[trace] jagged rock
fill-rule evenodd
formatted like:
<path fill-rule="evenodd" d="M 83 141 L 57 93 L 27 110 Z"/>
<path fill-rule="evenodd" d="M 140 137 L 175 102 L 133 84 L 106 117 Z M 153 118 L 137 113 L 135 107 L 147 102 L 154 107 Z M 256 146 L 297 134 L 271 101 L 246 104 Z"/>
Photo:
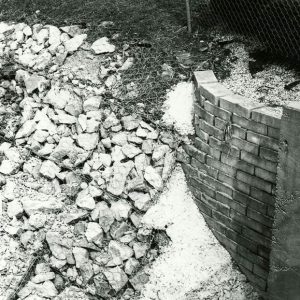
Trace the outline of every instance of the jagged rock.
<path fill-rule="evenodd" d="M 151 204 L 151 198 L 149 194 L 142 193 L 138 192 L 131 192 L 133 193 L 129 193 L 128 195 L 131 200 L 134 201 L 134 204 L 139 210 L 146 211 L 148 210 Z"/>
<path fill-rule="evenodd" d="M 164 165 L 162 175 L 162 180 L 167 180 L 170 174 L 175 163 L 176 159 L 175 153 L 169 152 L 167 152 L 165 156 L 164 163 Z"/>
<path fill-rule="evenodd" d="M 109 41 L 107 37 L 103 37 L 97 40 L 91 45 L 91 49 L 93 50 L 95 54 L 99 54 L 106 53 L 110 52 L 110 53 L 115 51 L 115 46 L 109 43 Z"/>
<path fill-rule="evenodd" d="M 20 165 L 20 164 L 14 162 L 9 160 L 3 160 L 0 166 L 0 173 L 4 174 L 5 175 L 10 175 L 16 173 Z"/>
<path fill-rule="evenodd" d="M 152 154 L 154 148 L 154 144 L 153 140 L 147 139 L 148 140 L 144 140 L 142 145 L 142 149 L 145 154 Z"/>
<path fill-rule="evenodd" d="M 140 265 L 139 261 L 136 259 L 131 257 L 131 258 L 128 259 L 125 264 L 125 269 L 124 269 L 126 274 L 131 275 L 137 271 Z"/>
<path fill-rule="evenodd" d="M 56 176 L 60 171 L 60 167 L 58 166 L 53 162 L 49 160 L 47 160 L 43 162 L 40 169 L 40 173 L 45 177 L 49 179 L 54 179 Z"/>
<path fill-rule="evenodd" d="M 125 129 L 126 130 L 130 131 L 135 129 L 139 126 L 140 122 L 141 121 L 132 116 L 124 116 L 123 118 L 122 116 L 121 122 L 123 125 Z"/>
<path fill-rule="evenodd" d="M 37 288 L 37 294 L 42 297 L 48 298 L 52 298 L 56 296 L 57 296 L 58 292 L 55 287 L 53 282 L 51 281 L 45 281 L 42 285 L 38 285 L 39 288 Z"/>
<path fill-rule="evenodd" d="M 114 267 L 116 268 L 105 269 L 103 272 L 107 279 L 110 284 L 115 291 L 118 292 L 127 284 L 128 280 L 128 278 L 125 272 L 119 267 Z"/>
<path fill-rule="evenodd" d="M 130 204 L 125 200 L 123 199 L 121 199 L 117 201 L 112 203 L 110 210 L 113 212 L 115 219 L 119 221 L 123 219 L 127 219 L 132 208 Z"/>
<path fill-rule="evenodd" d="M 65 106 L 64 110 L 73 116 L 78 116 L 82 113 L 83 109 L 83 106 L 81 98 L 79 97 L 71 91 L 69 91 L 69 96 L 67 100 L 66 106 Z"/>
<path fill-rule="evenodd" d="M 83 30 L 77 25 L 72 25 L 68 26 L 60 27 L 61 30 L 71 36 L 74 37 L 74 36 L 82 34 Z"/>
<path fill-rule="evenodd" d="M 33 240 L 34 236 L 34 232 L 32 231 L 27 231 L 23 233 L 22 233 L 20 237 L 20 241 L 22 245 L 26 248 L 29 243 Z"/>
<path fill-rule="evenodd" d="M 92 219 L 92 220 L 96 221 L 99 220 L 99 224 L 103 230 L 104 232 L 108 232 L 110 229 L 110 228 L 114 221 L 114 214 L 110 209 L 107 204 L 103 201 L 102 201 L 98 203 L 97 202 L 96 206 L 91 215 Z"/>
<path fill-rule="evenodd" d="M 47 198 L 42 200 L 43 199 L 33 199 L 28 196 L 26 196 L 20 199 L 20 200 L 23 206 L 23 208 L 28 215 L 34 214 L 35 212 L 44 211 L 52 211 L 61 210 L 63 206 L 62 203 L 62 199 L 53 197 L 54 196 L 47 196 Z"/>
<path fill-rule="evenodd" d="M 99 97 L 94 96 L 93 97 L 89 97 L 85 102 L 84 100 L 83 106 L 83 110 L 86 112 L 90 111 L 94 111 L 98 110 L 102 101 L 102 97 L 98 96 Z"/>
<path fill-rule="evenodd" d="M 136 132 L 136 134 L 138 137 L 145 138 L 147 137 L 148 131 L 144 129 L 140 126 L 139 126 Z"/>
<path fill-rule="evenodd" d="M 131 170 L 134 166 L 134 163 L 131 161 L 127 161 L 129 162 L 123 163 L 115 162 L 113 166 L 113 177 L 109 183 L 108 188 L 107 186 L 107 191 L 113 194 L 114 195 L 118 196 L 122 194 L 124 189 L 127 177 Z"/>
<path fill-rule="evenodd" d="M 45 224 L 47 220 L 47 218 L 44 214 L 38 213 L 34 213 L 36 214 L 31 215 L 28 221 L 30 226 L 31 226 L 37 229 L 44 227 Z"/>
<path fill-rule="evenodd" d="M 52 45 L 59 45 L 61 42 L 60 37 L 61 33 L 59 29 L 59 28 L 55 27 L 57 26 L 48 25 L 46 26 L 45 26 L 49 31 L 49 44 Z"/>
<path fill-rule="evenodd" d="M 133 57 L 129 57 L 124 63 L 120 69 L 122 71 L 129 70 L 127 69 L 131 68 L 134 62 L 134 58 Z"/>
<path fill-rule="evenodd" d="M 135 276 L 130 279 L 130 282 L 133 287 L 136 291 L 142 291 L 142 288 L 143 290 L 145 284 L 149 281 L 149 275 L 147 274 L 143 271 L 139 272 L 138 272 Z"/>
<path fill-rule="evenodd" d="M 89 262 L 89 253 L 87 249 L 78 247 L 74 247 L 72 251 L 75 259 L 76 265 L 77 268 L 81 268 L 83 266 L 87 263 Z"/>
<path fill-rule="evenodd" d="M 43 263 L 38 263 L 35 268 L 35 274 L 37 275 L 41 273 L 46 273 L 51 272 L 51 270 L 50 266 L 46 263 L 42 262 Z"/>
<path fill-rule="evenodd" d="M 143 153 L 135 157 L 135 168 L 137 172 L 140 176 L 143 176 L 144 170 L 145 170 L 148 165 L 149 167 L 150 161 L 149 157 Z"/>
<path fill-rule="evenodd" d="M 46 273 L 42 273 L 35 276 L 31 279 L 32 282 L 37 284 L 40 283 L 47 281 L 52 280 L 55 278 L 55 273 L 53 272 L 44 272 Z"/>
<path fill-rule="evenodd" d="M 112 157 L 112 161 L 115 162 L 119 162 L 126 158 L 123 152 L 122 153 L 122 148 L 120 146 L 117 146 L 113 147 L 111 155 Z"/>
<path fill-rule="evenodd" d="M 103 236 L 103 232 L 101 227 L 98 223 L 94 222 L 90 222 L 87 224 L 87 228 L 85 234 L 85 235 L 89 243 L 90 242 L 97 242 L 98 245 L 102 240 Z"/>
<path fill-rule="evenodd" d="M 154 150 L 152 157 L 153 161 L 157 162 L 158 161 L 162 159 L 169 150 L 170 148 L 166 145 L 157 145 Z"/>
<path fill-rule="evenodd" d="M 26 89 L 28 93 L 31 93 L 38 89 L 40 91 L 44 91 L 47 85 L 48 85 L 48 81 L 45 77 L 34 74 L 29 77 L 30 78 L 25 78 L 24 81 Z"/>
<path fill-rule="evenodd" d="M 115 114 L 113 113 L 111 113 L 105 120 L 103 123 L 103 127 L 106 129 L 108 129 L 119 124 L 120 122 L 117 118 Z"/>
<path fill-rule="evenodd" d="M 69 260 L 70 256 L 72 255 L 71 251 L 72 243 L 69 239 L 63 238 L 58 232 L 48 231 L 46 234 L 46 240 L 48 244 L 52 254 L 56 259 L 63 260 Z"/>
<path fill-rule="evenodd" d="M 126 133 L 124 132 L 121 132 L 114 134 L 111 140 L 112 144 L 119 145 L 117 146 L 122 146 L 126 144 L 127 144 L 128 138 Z"/>
<path fill-rule="evenodd" d="M 73 52 L 77 50 L 83 43 L 86 40 L 87 36 L 86 34 L 79 34 L 69 40 L 67 40 L 64 44 L 65 48 L 67 52 Z"/>
<path fill-rule="evenodd" d="M 78 206 L 85 209 L 89 210 L 93 210 L 95 207 L 95 202 L 93 198 L 89 193 L 89 190 L 87 189 L 85 189 L 80 192 L 79 192 L 77 196 L 76 201 L 77 206 Z"/>
<path fill-rule="evenodd" d="M 78 137 L 77 141 L 79 146 L 86 150 L 93 150 L 97 145 L 99 140 L 99 136 L 98 133 L 93 133 L 89 134 L 87 133 L 85 134 L 80 134 Z"/>
<path fill-rule="evenodd" d="M 23 213 L 23 207 L 19 200 L 14 200 L 10 202 L 9 201 L 7 209 L 7 213 L 10 218 L 16 217 L 20 217 Z"/>
<path fill-rule="evenodd" d="M 163 183 L 162 179 L 161 177 L 153 167 L 149 166 L 145 169 L 144 177 L 148 183 L 152 186 L 157 190 L 161 190 Z"/>
<path fill-rule="evenodd" d="M 158 138 L 158 132 L 157 131 L 153 131 L 148 133 L 146 138 L 148 139 L 157 140 Z"/>
<path fill-rule="evenodd" d="M 134 242 L 133 245 L 133 249 L 135 254 L 135 258 L 138 259 L 146 255 L 146 254 L 149 249 L 149 244 L 145 243 L 138 242 Z"/>
<path fill-rule="evenodd" d="M 106 299 L 109 299 L 110 297 L 110 291 L 112 290 L 108 282 L 105 278 L 104 274 L 100 273 L 101 274 L 96 275 L 93 279 L 95 285 L 96 291 L 96 295 Z"/>
<path fill-rule="evenodd" d="M 118 223 L 116 222 L 112 227 L 110 231 L 110 233 L 113 238 L 113 239 L 118 240 L 127 233 L 129 233 L 132 229 L 126 222 Z"/>
<path fill-rule="evenodd" d="M 69 90 L 65 89 L 61 89 L 57 86 L 52 86 L 50 90 L 47 94 L 43 101 L 46 103 L 50 104 L 55 108 L 60 109 L 64 109 L 68 101 L 68 100 L 71 96 L 71 94 Z"/>
<path fill-rule="evenodd" d="M 37 126 L 36 122 L 33 120 L 27 120 L 22 126 L 17 133 L 15 137 L 17 139 L 24 138 L 22 137 L 27 137 L 33 133 L 36 130 Z"/>
<path fill-rule="evenodd" d="M 60 140 L 58 145 L 51 154 L 51 157 L 59 161 L 66 156 L 73 150 L 74 146 L 74 141 L 72 138 L 68 137 L 62 137 Z"/>
<path fill-rule="evenodd" d="M 56 109 L 56 111 L 58 115 L 57 114 L 57 119 L 60 124 L 75 124 L 77 122 L 77 118 L 64 112 L 63 110 Z"/>
<path fill-rule="evenodd" d="M 132 158 L 136 156 L 141 153 L 141 149 L 140 149 L 136 147 L 131 144 L 126 144 L 122 146 L 122 150 L 126 157 L 127 156 L 128 158 Z"/>

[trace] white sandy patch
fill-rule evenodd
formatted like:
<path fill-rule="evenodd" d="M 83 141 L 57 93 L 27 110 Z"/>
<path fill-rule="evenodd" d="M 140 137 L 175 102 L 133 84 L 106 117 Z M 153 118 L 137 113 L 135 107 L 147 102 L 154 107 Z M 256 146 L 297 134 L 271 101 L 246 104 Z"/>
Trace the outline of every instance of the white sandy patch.
<path fill-rule="evenodd" d="M 180 134 L 185 135 L 194 133 L 193 122 L 193 117 L 194 93 L 194 86 L 192 82 L 180 82 L 168 92 L 166 101 L 164 102 L 165 113 L 163 117 L 163 122 L 167 125 L 174 125 L 175 130 L 177 130 Z"/>
<path fill-rule="evenodd" d="M 146 226 L 158 229 L 162 229 L 167 225 L 167 232 L 173 242 L 167 247 L 162 255 L 155 261 L 150 270 L 150 280 L 146 285 L 142 293 L 141 300 L 171 300 L 204 299 L 220 299 L 215 297 L 219 290 L 224 288 L 224 281 L 229 282 L 236 282 L 236 278 L 231 278 L 238 273 L 240 279 L 245 280 L 245 277 L 236 270 L 232 271 L 232 262 L 229 254 L 218 242 L 207 226 L 203 217 L 199 212 L 186 183 L 184 173 L 179 165 L 173 173 L 166 189 L 161 196 L 157 204 L 150 209 L 143 218 L 143 222 Z M 201 290 L 201 293 L 209 294 L 213 298 L 194 298 L 193 290 Z M 209 291 L 205 288 L 206 284 L 210 283 L 215 276 L 218 276 L 217 288 L 211 288 L 211 283 Z M 244 296 L 244 290 L 239 287 L 237 299 L 251 299 Z M 234 288 L 232 283 L 229 288 Z"/>

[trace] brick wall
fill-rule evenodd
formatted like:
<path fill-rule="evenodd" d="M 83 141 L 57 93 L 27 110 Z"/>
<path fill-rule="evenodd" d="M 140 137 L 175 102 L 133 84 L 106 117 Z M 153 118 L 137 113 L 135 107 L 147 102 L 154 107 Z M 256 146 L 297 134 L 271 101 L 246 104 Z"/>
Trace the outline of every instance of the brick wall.
<path fill-rule="evenodd" d="M 194 124 L 196 133 L 192 143 L 183 147 L 185 151 L 177 156 L 181 162 L 190 187 L 195 197 L 198 206 L 208 224 L 218 239 L 230 253 L 249 280 L 262 291 L 266 292 L 274 212 L 278 149 L 279 147 L 280 117 L 275 117 L 262 105 L 252 104 L 249 100 L 234 94 L 219 83 L 211 71 L 195 72 L 196 99 Z"/>

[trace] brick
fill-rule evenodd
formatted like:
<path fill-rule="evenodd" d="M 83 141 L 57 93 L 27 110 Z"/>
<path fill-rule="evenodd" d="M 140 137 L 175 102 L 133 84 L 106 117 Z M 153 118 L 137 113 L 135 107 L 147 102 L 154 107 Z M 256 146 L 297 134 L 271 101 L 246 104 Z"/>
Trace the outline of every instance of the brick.
<path fill-rule="evenodd" d="M 224 153 L 222 153 L 221 156 L 221 162 L 222 162 L 239 170 L 241 170 L 249 174 L 253 175 L 254 173 L 254 166 L 250 164 L 249 163 L 231 156 Z"/>
<path fill-rule="evenodd" d="M 233 198 L 234 200 L 239 202 L 242 203 L 242 204 L 250 207 L 261 213 L 266 214 L 267 210 L 267 206 L 266 204 L 251 197 L 250 196 L 238 191 L 234 191 L 233 194 Z M 251 187 L 250 189 L 250 194 L 251 192 Z"/>
<path fill-rule="evenodd" d="M 271 193 L 272 189 L 272 187 L 271 183 L 268 182 L 255 176 L 253 176 L 239 170 L 237 172 L 237 179 L 250 185 L 251 186 L 253 186 L 268 193 Z"/>
<path fill-rule="evenodd" d="M 237 252 L 237 250 L 238 244 L 235 242 L 227 238 L 226 235 L 221 233 L 217 231 L 214 231 L 214 233 L 216 237 L 219 241 L 226 249 L 230 249 L 232 251 Z"/>
<path fill-rule="evenodd" d="M 244 225 L 243 229 L 244 231 L 244 228 L 249 228 L 262 235 L 267 239 L 271 237 L 271 229 L 268 227 L 250 218 L 235 211 L 231 211 L 230 216 L 232 219 Z"/>
<path fill-rule="evenodd" d="M 247 269 L 252 272 L 253 268 L 253 263 L 251 262 L 247 259 L 237 253 L 232 252 L 230 253 L 232 257 L 237 263 L 237 264 L 242 266 L 246 268 Z"/>
<path fill-rule="evenodd" d="M 232 136 L 235 137 L 242 139 L 246 139 L 246 129 L 243 128 L 238 125 L 234 124 L 231 125 L 232 131 Z"/>
<path fill-rule="evenodd" d="M 205 121 L 204 120 L 200 120 L 199 127 L 201 129 L 205 132 L 209 134 L 210 135 L 212 135 L 220 140 L 224 140 L 224 132 L 217 128 L 211 125 Z"/>
<path fill-rule="evenodd" d="M 218 175 L 218 170 L 209 166 L 206 164 L 202 163 L 197 160 L 193 158 L 192 157 L 191 164 L 192 166 L 198 170 L 200 170 L 205 173 L 206 173 L 216 179 L 217 179 Z"/>
<path fill-rule="evenodd" d="M 215 210 L 221 213 L 226 216 L 229 216 L 230 211 L 230 207 L 227 205 L 215 200 L 212 198 L 204 194 L 202 196 L 202 201 L 209 205 Z"/>
<path fill-rule="evenodd" d="M 253 252 L 247 248 L 241 245 L 238 245 L 237 250 L 237 251 L 241 256 L 245 257 L 251 262 L 254 264 L 255 264 L 266 270 L 270 269 L 269 268 L 269 260 L 259 256 L 257 253 Z"/>
<path fill-rule="evenodd" d="M 198 172 L 196 172 L 198 171 L 189 164 L 182 164 L 182 167 L 184 172 L 187 177 L 196 177 Z"/>
<path fill-rule="evenodd" d="M 217 78 L 215 76 L 213 71 L 209 70 L 204 70 L 206 71 L 195 71 L 193 75 L 193 78 L 196 88 L 199 88 L 200 85 L 206 83 L 214 83 L 218 82 Z"/>
<path fill-rule="evenodd" d="M 224 109 L 228 110 L 238 115 L 246 118 L 250 118 L 252 110 L 261 106 L 259 103 L 259 105 L 252 102 L 248 99 L 242 96 L 235 94 L 230 94 L 232 95 L 228 95 L 220 97 L 220 104 L 219 106 Z"/>
<path fill-rule="evenodd" d="M 201 95 L 211 102 L 216 105 L 218 105 L 219 101 L 219 98 L 222 96 L 230 95 L 233 93 L 232 92 L 219 83 L 204 83 L 206 84 L 201 84 L 199 87 Z"/>
<path fill-rule="evenodd" d="M 200 211 L 204 213 L 209 216 L 213 215 L 212 214 L 212 210 L 211 207 L 202 201 L 197 199 L 197 197 L 195 200 L 196 204 Z"/>
<path fill-rule="evenodd" d="M 248 141 L 261 146 L 273 149 L 274 150 L 278 150 L 279 148 L 279 144 L 278 140 L 250 131 L 247 131 L 247 138 L 246 136 L 247 141 Z"/>
<path fill-rule="evenodd" d="M 230 121 L 232 113 L 219 107 L 214 105 L 210 102 L 209 101 L 205 101 L 204 104 L 204 109 L 217 117 L 218 117 L 226 121 Z"/>
<path fill-rule="evenodd" d="M 258 248 L 258 255 L 266 259 L 267 260 L 269 260 L 270 256 L 271 249 L 261 245 L 259 245 Z"/>
<path fill-rule="evenodd" d="M 266 291 L 267 287 L 267 281 L 249 271 L 248 269 L 242 266 L 240 266 L 241 270 L 252 284 L 258 288 L 259 290 Z"/>
<path fill-rule="evenodd" d="M 272 195 L 254 187 L 251 187 L 250 191 L 250 195 L 254 198 L 260 200 L 260 201 L 269 205 L 275 206 L 275 197 Z"/>
<path fill-rule="evenodd" d="M 202 140 L 200 138 L 196 137 L 194 142 L 194 146 L 201 151 L 206 153 L 209 154 L 210 154 L 210 145 Z"/>
<path fill-rule="evenodd" d="M 176 160 L 179 162 L 186 164 L 190 164 L 191 162 L 191 158 L 181 147 L 181 152 L 180 150 L 176 151 Z"/>
<path fill-rule="evenodd" d="M 254 264 L 253 267 L 253 273 L 257 275 L 263 279 L 267 280 L 268 278 L 269 272 L 266 270 L 257 265 Z"/>
<path fill-rule="evenodd" d="M 235 231 L 231 229 L 227 228 L 226 235 L 228 238 L 234 241 L 238 244 L 241 245 L 255 253 L 256 253 L 258 248 L 258 244 L 255 242 L 254 242 L 246 237 L 243 236 Z"/>
<path fill-rule="evenodd" d="M 212 217 L 220 223 L 225 225 L 227 229 L 229 228 L 233 230 L 238 233 L 241 233 L 242 231 L 242 229 L 241 224 L 240 224 L 234 220 L 226 216 L 221 213 L 214 210 L 212 210 Z"/>
<path fill-rule="evenodd" d="M 214 233 L 214 234 L 218 233 L 220 234 L 224 234 L 225 236 L 226 230 L 226 226 L 225 226 L 222 224 L 216 221 L 216 220 L 205 216 L 205 220 L 207 223 L 209 227 Z"/>
<path fill-rule="evenodd" d="M 221 141 L 211 136 L 209 139 L 209 144 L 211 148 L 216 149 L 222 152 L 235 157 L 238 158 L 240 157 L 240 151 L 237 147 L 233 146 L 229 143 L 224 141 Z"/>
<path fill-rule="evenodd" d="M 234 114 L 233 114 L 232 118 L 232 122 L 248 130 L 250 130 L 260 134 L 267 135 L 268 131 L 268 129 L 266 125 L 259 123 L 256 122 L 248 118 L 241 117 Z"/>
<path fill-rule="evenodd" d="M 258 156 L 252 154 L 246 151 L 242 150 L 241 153 L 241 158 L 242 160 L 262 169 L 275 173 L 277 173 L 277 164 L 268 160 L 263 159 Z"/>
<path fill-rule="evenodd" d="M 254 109 L 252 112 L 251 117 L 254 121 L 259 122 L 272 127 L 280 129 L 281 119 L 281 115 L 278 116 L 278 114 L 274 114 L 274 111 L 276 111 L 276 109 L 269 107 L 261 107 L 263 108 Z"/>
<path fill-rule="evenodd" d="M 205 162 L 206 158 L 206 153 L 203 152 L 199 150 L 195 147 L 191 145 L 184 145 L 183 148 L 190 156 L 195 158 L 201 162 Z"/>
<path fill-rule="evenodd" d="M 281 129 L 275 128 L 268 126 L 268 132 L 267 134 L 268 136 L 273 138 L 279 140 L 280 136 L 280 130 Z"/>
<path fill-rule="evenodd" d="M 231 142 L 231 144 L 235 146 L 240 149 L 242 149 L 246 151 L 255 155 L 258 155 L 259 151 L 259 146 L 250 142 L 234 137 L 232 137 Z"/>
<path fill-rule="evenodd" d="M 275 207 L 271 206 L 268 206 L 267 211 L 267 215 L 272 218 L 274 218 L 275 214 Z"/>
<path fill-rule="evenodd" d="M 198 199 L 199 200 L 203 199 L 202 198 L 202 191 L 198 188 L 193 187 L 195 186 L 191 186 L 189 187 L 194 197 Z"/>
<path fill-rule="evenodd" d="M 207 165 L 219 170 L 233 177 L 234 177 L 236 173 L 236 169 L 215 159 L 209 156 L 207 156 Z"/>
<path fill-rule="evenodd" d="M 250 208 L 248 208 L 247 211 L 247 216 L 252 219 L 253 219 L 266 226 L 270 228 L 272 228 L 273 224 L 273 219 Z"/>
<path fill-rule="evenodd" d="M 219 170 L 218 177 L 219 181 L 223 182 L 230 186 L 234 189 L 242 192 L 248 194 L 250 194 L 250 186 L 247 184 L 229 176 L 226 174 L 220 171 Z"/>
<path fill-rule="evenodd" d="M 204 183 L 209 186 L 215 189 L 215 191 L 218 191 L 223 192 L 228 195 L 231 196 L 232 196 L 233 190 L 230 186 L 219 181 L 210 176 L 206 176 L 201 179 L 203 183 Z M 211 197 L 214 198 L 216 197 Z"/>
<path fill-rule="evenodd" d="M 209 113 L 205 110 L 199 105 L 196 102 L 194 105 L 194 109 L 195 115 L 199 116 L 199 117 L 207 122 L 212 125 L 214 125 L 214 117 L 215 119 L 214 115 L 213 115 Z"/>
<path fill-rule="evenodd" d="M 261 147 L 260 146 L 259 156 L 264 159 L 269 160 L 273 162 L 278 162 L 278 151 L 275 151 L 267 148 Z"/>
<path fill-rule="evenodd" d="M 223 131 L 223 129 L 224 131 L 227 125 L 229 123 L 225 121 L 217 117 L 216 117 L 214 121 L 215 121 L 214 126 L 215 124 L 215 127 Z"/>
<path fill-rule="evenodd" d="M 231 208 L 229 209 L 232 209 L 242 214 L 246 214 L 246 205 L 244 205 L 236 201 L 231 197 L 230 197 L 225 194 L 220 192 L 216 192 L 216 200 L 220 202 L 225 204 Z"/>
<path fill-rule="evenodd" d="M 270 182 L 275 183 L 276 183 L 276 174 L 272 172 L 267 171 L 263 169 L 259 168 L 256 167 L 255 170 L 255 175 L 258 177 Z"/>
<path fill-rule="evenodd" d="M 267 237 L 256 231 L 252 229 L 247 227 L 243 227 L 242 232 L 243 235 L 249 239 L 250 239 L 254 241 L 260 245 L 264 246 L 265 247 L 270 248 L 271 244 L 271 242 L 270 238 Z"/>
<path fill-rule="evenodd" d="M 215 191 L 214 187 L 211 187 L 196 179 L 190 177 L 189 180 L 190 185 L 195 188 L 199 189 L 204 193 L 208 195 L 213 198 L 215 197 Z"/>
<path fill-rule="evenodd" d="M 209 138 L 209 134 L 205 132 L 201 129 L 199 128 L 199 124 L 195 124 L 195 132 L 197 137 L 198 137 L 205 142 L 208 142 Z"/>

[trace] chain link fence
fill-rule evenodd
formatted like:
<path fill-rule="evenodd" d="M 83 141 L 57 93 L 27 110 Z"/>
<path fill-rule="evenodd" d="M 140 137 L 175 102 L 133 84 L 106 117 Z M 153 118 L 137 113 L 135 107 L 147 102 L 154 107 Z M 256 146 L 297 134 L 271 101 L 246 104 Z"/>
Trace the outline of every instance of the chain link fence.
<path fill-rule="evenodd" d="M 220 25 L 224 28 L 239 33 L 256 38 L 271 51 L 283 56 L 300 61 L 300 0 L 201 0 L 196 4 L 198 7 L 198 21 L 201 26 L 210 26 Z"/>

